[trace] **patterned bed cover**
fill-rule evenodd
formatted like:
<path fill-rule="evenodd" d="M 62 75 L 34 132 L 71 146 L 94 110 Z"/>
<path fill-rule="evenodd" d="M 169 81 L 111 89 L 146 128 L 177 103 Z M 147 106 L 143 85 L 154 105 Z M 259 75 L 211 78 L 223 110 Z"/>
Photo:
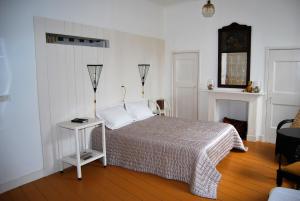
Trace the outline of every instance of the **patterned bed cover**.
<path fill-rule="evenodd" d="M 217 199 L 217 187 L 222 175 L 217 171 L 216 166 L 229 152 L 233 148 L 239 149 L 243 151 L 246 151 L 242 141 L 234 127 L 228 124 L 212 122 L 201 122 L 161 116 L 157 116 L 114 130 L 106 129 L 107 157 L 108 164 L 124 167 L 133 170 L 143 172 L 152 173 L 168 179 L 172 179 L 187 182 L 190 186 L 190 191 L 194 194 L 203 197 Z M 101 150 L 101 129 L 94 129 L 92 136 L 92 145 L 94 149 Z"/>

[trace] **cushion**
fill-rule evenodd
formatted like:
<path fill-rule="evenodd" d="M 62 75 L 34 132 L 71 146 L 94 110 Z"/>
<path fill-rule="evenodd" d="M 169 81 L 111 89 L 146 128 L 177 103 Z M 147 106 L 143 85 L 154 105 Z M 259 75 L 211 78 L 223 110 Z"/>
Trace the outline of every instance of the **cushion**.
<path fill-rule="evenodd" d="M 136 102 L 131 102 L 125 103 L 126 109 L 127 111 L 134 120 L 137 121 L 143 120 L 148 118 L 154 116 L 154 115 L 150 109 L 149 109 L 146 101 L 140 101 Z"/>
<path fill-rule="evenodd" d="M 119 105 L 120 106 L 117 106 L 100 110 L 98 110 L 96 114 L 98 118 L 102 118 L 104 120 L 106 127 L 110 128 L 111 129 L 117 129 L 132 123 L 134 121 L 132 117 L 127 113 L 123 106 Z"/>
<path fill-rule="evenodd" d="M 293 124 L 292 122 L 291 128 L 300 128 L 300 110 L 299 110 L 295 118 L 294 119 Z"/>
<path fill-rule="evenodd" d="M 298 161 L 283 167 L 282 170 L 283 171 L 290 173 L 294 175 L 300 176 L 300 161 Z"/>
<path fill-rule="evenodd" d="M 271 190 L 268 201 L 299 201 L 300 199 L 300 191 L 298 190 L 291 189 L 280 187 L 276 187 Z"/>
<path fill-rule="evenodd" d="M 240 136 L 243 140 L 246 140 L 247 136 L 247 121 L 243 121 L 232 119 L 225 117 L 224 116 L 223 122 L 226 123 L 233 125 L 238 132 Z"/>

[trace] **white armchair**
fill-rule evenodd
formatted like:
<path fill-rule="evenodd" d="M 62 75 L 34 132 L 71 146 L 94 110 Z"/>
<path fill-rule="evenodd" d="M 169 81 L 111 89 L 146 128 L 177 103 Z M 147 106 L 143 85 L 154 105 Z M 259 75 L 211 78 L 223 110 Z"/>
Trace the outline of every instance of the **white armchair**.
<path fill-rule="evenodd" d="M 276 187 L 271 190 L 268 201 L 300 201 L 300 190 L 291 189 L 280 187 Z"/>

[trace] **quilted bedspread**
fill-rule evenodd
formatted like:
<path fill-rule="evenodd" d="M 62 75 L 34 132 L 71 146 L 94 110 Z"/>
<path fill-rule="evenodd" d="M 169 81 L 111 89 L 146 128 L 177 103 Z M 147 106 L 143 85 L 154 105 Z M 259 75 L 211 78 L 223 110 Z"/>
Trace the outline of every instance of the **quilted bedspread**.
<path fill-rule="evenodd" d="M 169 179 L 179 180 L 190 184 L 190 191 L 194 194 L 203 197 L 217 199 L 217 187 L 222 175 L 217 171 L 216 166 L 220 160 L 224 158 L 232 148 L 234 148 L 246 151 L 242 141 L 234 127 L 228 124 L 212 122 L 201 122 L 160 116 L 156 116 L 115 130 L 106 129 L 107 159 L 107 164 L 124 167 L 132 170 L 150 173 Z M 101 149 L 101 129 L 94 129 L 92 136 L 92 145 L 94 149 Z"/>

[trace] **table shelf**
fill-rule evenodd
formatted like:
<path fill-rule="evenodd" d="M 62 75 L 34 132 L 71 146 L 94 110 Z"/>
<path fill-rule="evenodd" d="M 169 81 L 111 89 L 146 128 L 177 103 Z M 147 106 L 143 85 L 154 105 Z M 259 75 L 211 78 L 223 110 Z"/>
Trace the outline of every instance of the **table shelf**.
<path fill-rule="evenodd" d="M 88 121 L 84 123 L 75 123 L 70 121 L 61 122 L 56 125 L 62 129 L 66 129 L 74 131 L 72 132 L 67 132 L 70 134 L 74 136 L 75 138 L 75 143 L 76 153 L 71 155 L 65 156 L 64 157 L 61 151 L 63 147 L 60 138 L 58 140 L 59 153 L 60 163 L 60 171 L 63 172 L 63 163 L 67 163 L 73 165 L 77 167 L 77 177 L 80 181 L 82 178 L 81 166 L 82 166 L 91 162 L 98 159 L 102 158 L 104 167 L 105 167 L 107 163 L 106 160 L 106 154 L 105 131 L 105 124 L 103 120 L 102 119 L 92 118 L 88 118 Z M 86 149 L 86 128 L 95 127 L 101 126 L 102 128 L 102 148 L 103 148 L 102 152 L 96 150 L 90 149 Z M 77 158 L 77 155 L 80 155 L 85 152 L 89 152 L 91 153 L 91 157 L 84 160 L 83 158 Z M 79 135 L 83 135 L 84 139 L 83 141 L 84 145 L 84 151 L 81 151 L 80 148 L 79 143 L 80 145 L 80 139 Z M 81 133 L 80 130 L 84 130 Z"/>
<path fill-rule="evenodd" d="M 89 158 L 85 160 L 84 159 L 80 159 L 80 165 L 82 166 L 93 161 L 98 159 L 104 157 L 104 153 L 102 152 L 97 151 L 95 150 L 87 149 L 86 152 L 91 152 L 92 154 L 93 155 Z M 63 163 L 64 162 L 72 165 L 77 166 L 77 164 L 76 153 L 69 155 L 62 158 Z"/>

